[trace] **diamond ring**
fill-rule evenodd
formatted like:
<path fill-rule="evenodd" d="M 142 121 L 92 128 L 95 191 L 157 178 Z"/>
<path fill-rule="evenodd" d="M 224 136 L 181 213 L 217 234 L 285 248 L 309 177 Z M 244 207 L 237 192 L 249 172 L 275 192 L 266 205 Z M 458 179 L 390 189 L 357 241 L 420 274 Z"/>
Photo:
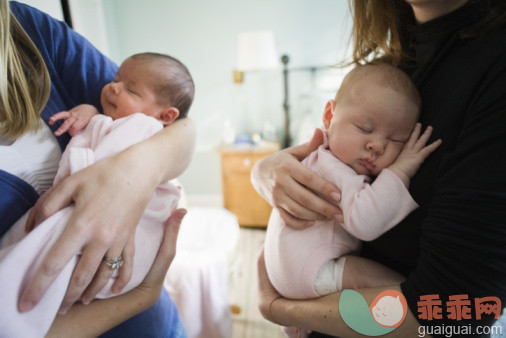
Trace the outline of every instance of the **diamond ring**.
<path fill-rule="evenodd" d="M 120 256 L 115 258 L 109 259 L 105 258 L 103 259 L 104 263 L 108 265 L 112 270 L 118 270 L 123 264 L 123 260 L 122 256 Z"/>

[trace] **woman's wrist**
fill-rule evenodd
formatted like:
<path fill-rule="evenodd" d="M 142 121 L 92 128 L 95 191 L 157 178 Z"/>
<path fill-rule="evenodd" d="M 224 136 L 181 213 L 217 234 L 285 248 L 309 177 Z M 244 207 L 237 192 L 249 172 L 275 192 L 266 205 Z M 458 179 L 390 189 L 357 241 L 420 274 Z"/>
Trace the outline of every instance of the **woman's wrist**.
<path fill-rule="evenodd" d="M 80 303 L 76 303 L 65 315 L 58 315 L 55 319 L 46 337 L 79 336 L 97 336 L 109 330 L 136 315 L 148 309 L 156 303 L 158 297 L 154 297 L 147 292 L 138 289 L 134 289 L 126 293 L 109 299 L 100 299 L 92 301 L 89 305 L 84 305 Z M 93 326 L 88 324 L 93 322 Z"/>
<path fill-rule="evenodd" d="M 186 170 L 190 163 L 194 151 L 196 136 L 195 123 L 189 118 L 175 121 L 172 125 L 166 127 L 162 130 L 148 139 L 129 148 L 136 153 L 137 159 L 143 159 L 146 170 L 156 182 L 156 185 L 178 177 Z"/>
<path fill-rule="evenodd" d="M 282 296 L 279 296 L 271 300 L 271 302 L 269 303 L 267 308 L 268 320 L 278 325 L 282 325 L 274 318 L 273 313 L 273 307 L 274 303 L 282 298 Z"/>
<path fill-rule="evenodd" d="M 131 146 L 125 150 L 123 155 L 131 157 L 126 161 L 133 161 L 131 168 L 133 167 L 137 168 L 149 185 L 155 187 L 164 182 L 167 181 L 166 174 L 169 169 L 170 161 L 165 159 L 163 155 L 163 147 L 160 142 L 153 141 L 153 137 L 144 141 Z"/>
<path fill-rule="evenodd" d="M 150 308 L 157 302 L 160 297 L 161 293 L 161 287 L 159 291 L 152 289 L 143 289 L 139 287 L 130 290 L 129 292 L 132 298 L 130 302 L 137 303 L 141 310 L 140 313 Z"/>

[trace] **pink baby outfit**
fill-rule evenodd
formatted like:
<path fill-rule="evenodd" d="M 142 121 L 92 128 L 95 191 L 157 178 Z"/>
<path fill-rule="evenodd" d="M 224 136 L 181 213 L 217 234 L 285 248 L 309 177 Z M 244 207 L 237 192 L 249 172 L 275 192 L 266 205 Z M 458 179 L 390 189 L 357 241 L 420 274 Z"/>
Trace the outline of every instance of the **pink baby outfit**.
<path fill-rule="evenodd" d="M 0 337 L 43 337 L 48 330 L 56 315 L 64 296 L 73 271 L 79 259 L 79 254 L 73 257 L 58 276 L 37 306 L 31 311 L 24 313 L 18 313 L 17 304 L 19 297 L 47 253 L 62 233 L 74 210 L 73 204 L 60 211 L 42 223 L 27 235 L 24 230 L 28 212 L 2 237 L 0 244 L 0 307 L 2 311 L 0 318 Z M 148 138 L 160 131 L 163 127 L 159 121 L 143 114 L 138 113 L 127 117 L 115 120 L 103 115 L 97 115 L 92 118 L 87 127 L 71 139 L 61 159 L 58 172 L 54 183 L 56 184 L 66 177 L 104 158 L 112 156 L 132 145 Z M 164 229 L 163 224 L 177 206 L 180 196 L 180 190 L 167 182 L 158 186 L 145 211 L 136 229 L 135 240 L 135 252 L 132 278 L 122 291 L 124 293 L 134 288 L 141 283 L 152 265 L 162 239 Z M 96 298 L 108 298 L 116 295 L 110 289 L 117 276 L 116 272 L 108 283 L 98 294 Z"/>
<path fill-rule="evenodd" d="M 342 197 L 339 205 L 343 212 L 344 224 L 331 221 L 316 221 L 314 225 L 302 230 L 294 230 L 284 224 L 277 209 L 273 210 L 268 226 L 264 248 L 266 267 L 270 280 L 279 293 L 286 298 L 297 299 L 305 299 L 319 297 L 314 287 L 315 277 L 322 265 L 331 259 L 358 252 L 360 248 L 360 241 L 372 241 L 393 227 L 417 207 L 401 180 L 392 171 L 384 169 L 371 185 L 370 178 L 356 173 L 353 169 L 336 158 L 328 149 L 326 142 L 301 162 L 322 177 L 334 184 L 341 190 Z"/>

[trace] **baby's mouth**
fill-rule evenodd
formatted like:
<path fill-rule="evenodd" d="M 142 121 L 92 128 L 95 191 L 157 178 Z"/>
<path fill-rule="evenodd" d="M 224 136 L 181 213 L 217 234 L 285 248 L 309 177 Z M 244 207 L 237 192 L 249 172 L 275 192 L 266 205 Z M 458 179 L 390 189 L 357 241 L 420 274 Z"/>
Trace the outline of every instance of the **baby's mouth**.
<path fill-rule="evenodd" d="M 116 107 L 110 100 L 106 99 L 105 101 L 108 106 L 113 109 Z"/>
<path fill-rule="evenodd" d="M 375 166 L 373 162 L 371 160 L 367 159 L 360 159 L 359 161 L 361 165 L 367 169 L 367 170 L 371 171 L 373 170 Z"/>

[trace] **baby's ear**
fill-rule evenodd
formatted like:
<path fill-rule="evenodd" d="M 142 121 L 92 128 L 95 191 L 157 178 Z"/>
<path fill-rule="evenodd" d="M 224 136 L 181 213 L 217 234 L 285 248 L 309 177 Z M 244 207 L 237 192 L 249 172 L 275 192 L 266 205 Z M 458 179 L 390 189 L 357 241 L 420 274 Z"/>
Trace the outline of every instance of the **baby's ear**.
<path fill-rule="evenodd" d="M 165 126 L 172 124 L 177 118 L 179 115 L 179 111 L 177 108 L 173 107 L 169 107 L 160 112 L 159 118 L 158 118 L 162 123 Z"/>
<path fill-rule="evenodd" d="M 322 119 L 324 128 L 327 132 L 328 131 L 334 112 L 336 104 L 335 100 L 329 100 L 326 105 L 324 111 Z"/>

